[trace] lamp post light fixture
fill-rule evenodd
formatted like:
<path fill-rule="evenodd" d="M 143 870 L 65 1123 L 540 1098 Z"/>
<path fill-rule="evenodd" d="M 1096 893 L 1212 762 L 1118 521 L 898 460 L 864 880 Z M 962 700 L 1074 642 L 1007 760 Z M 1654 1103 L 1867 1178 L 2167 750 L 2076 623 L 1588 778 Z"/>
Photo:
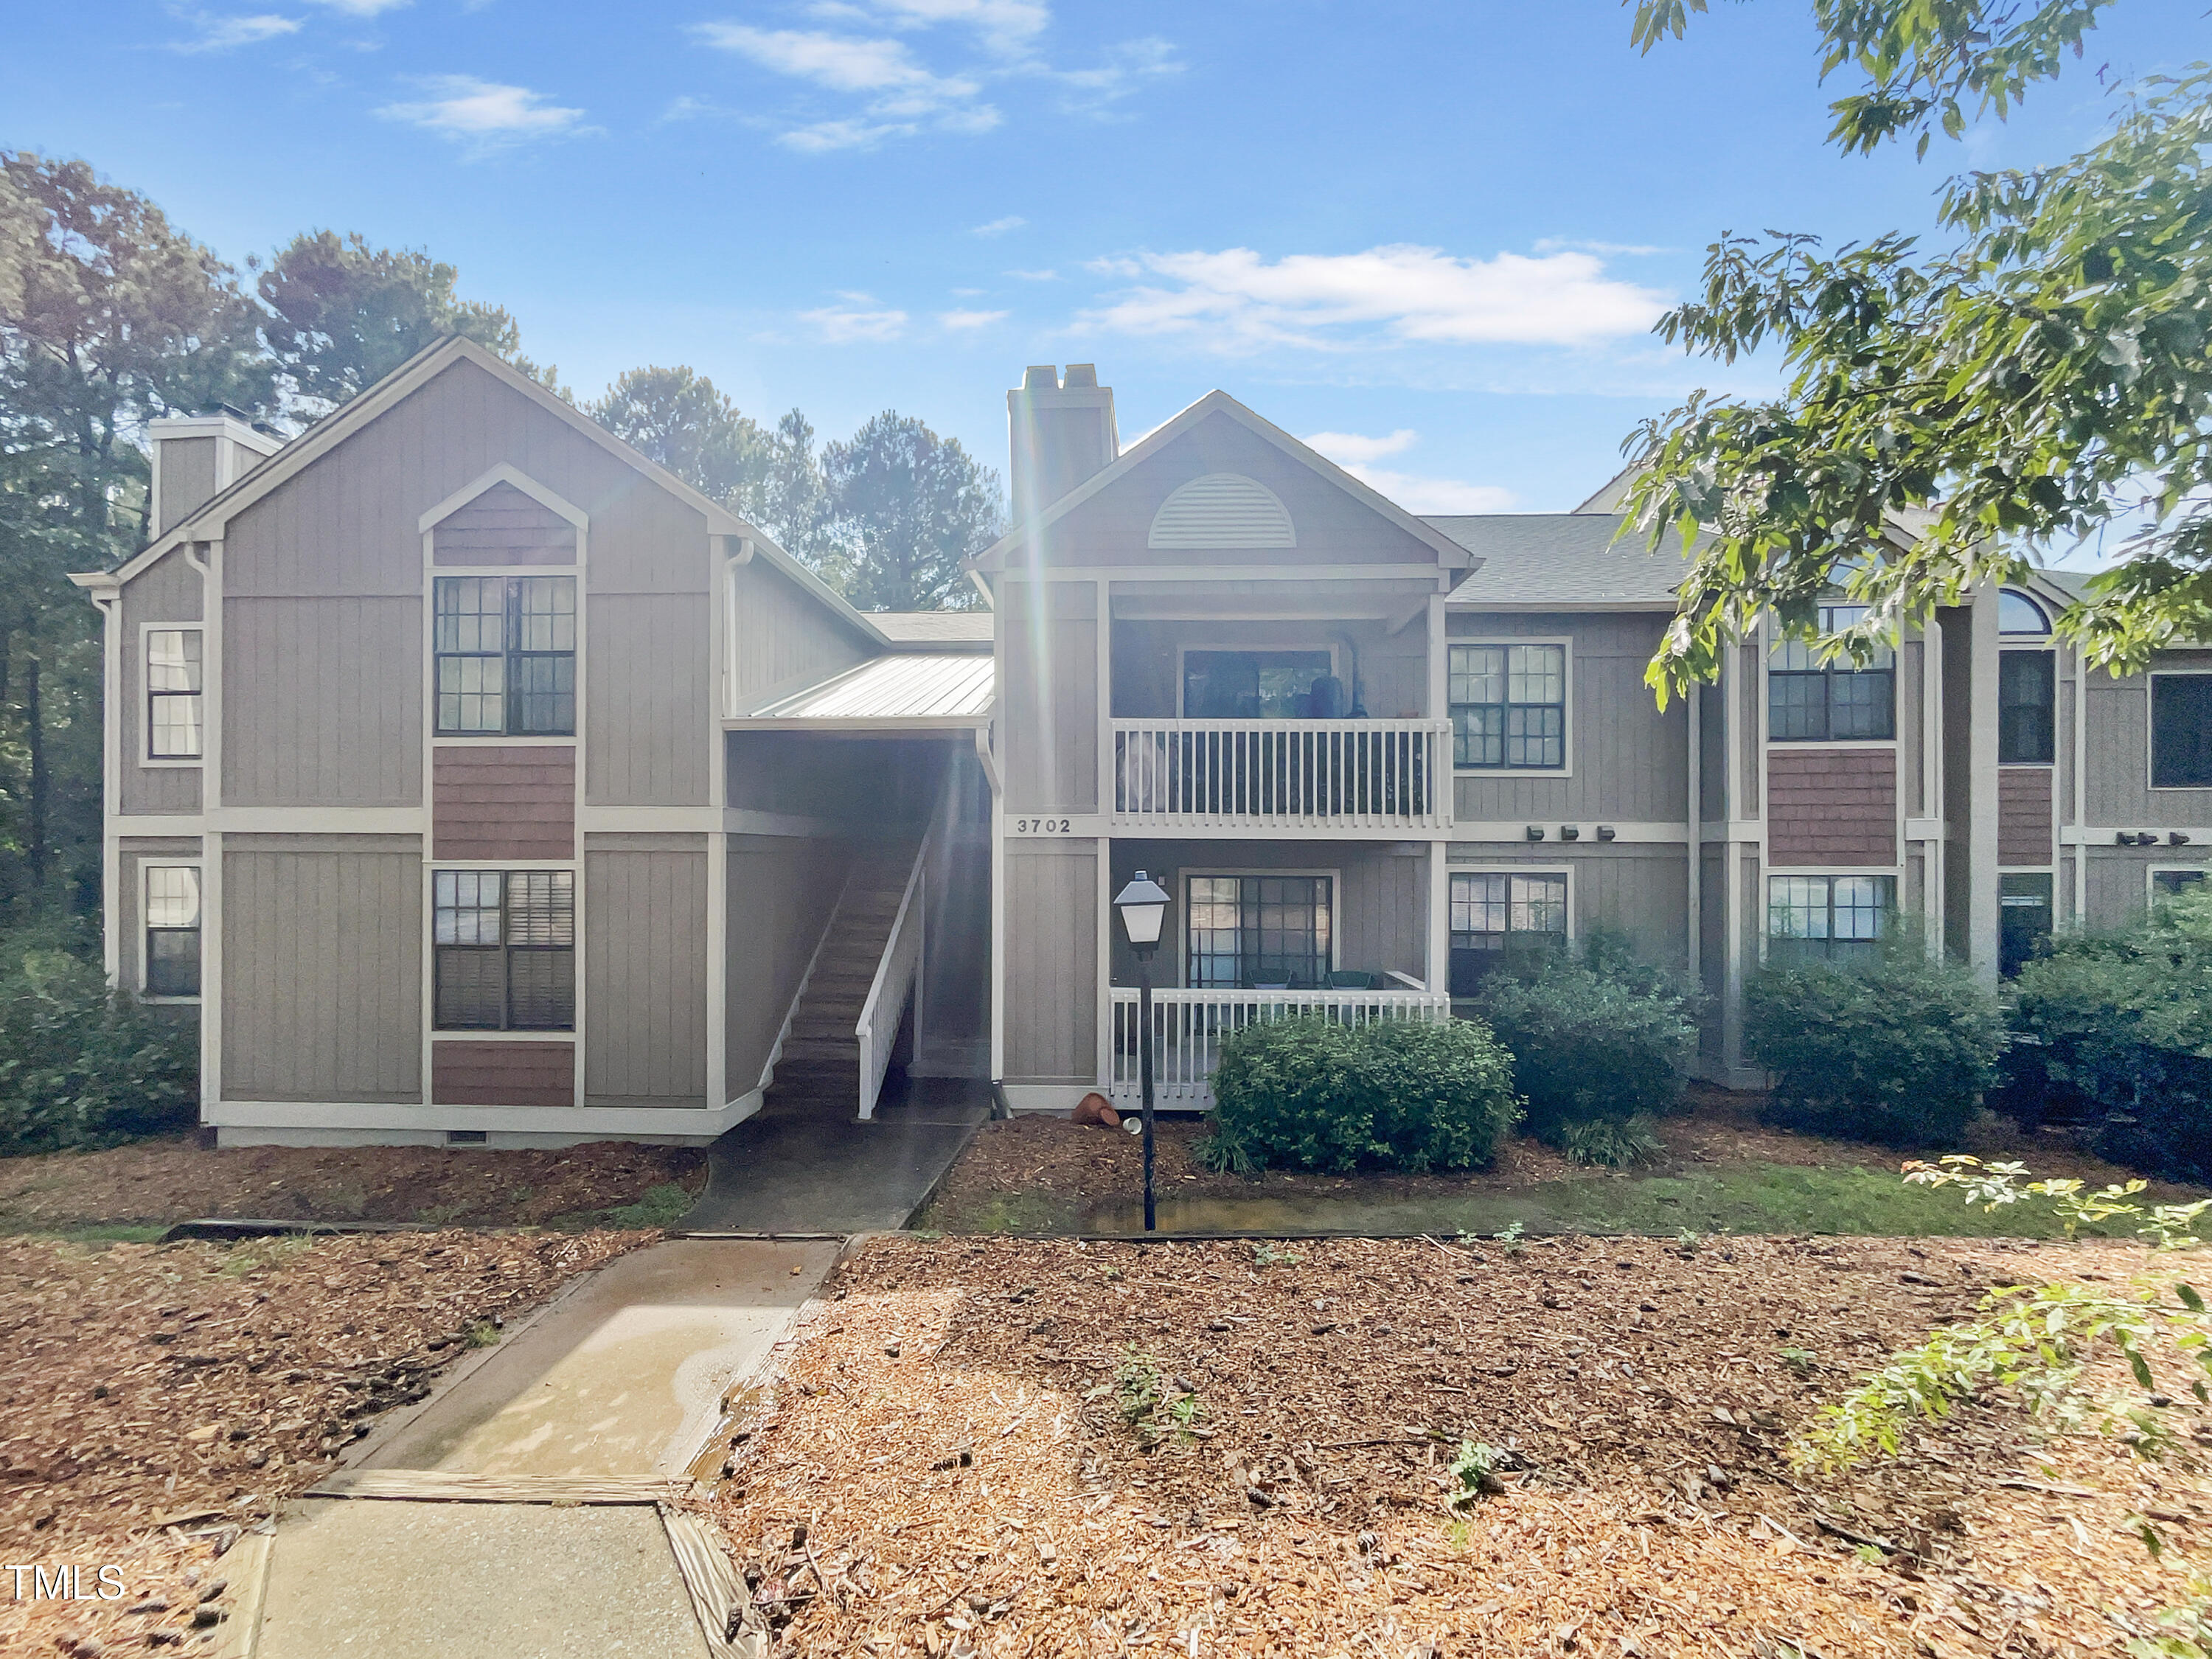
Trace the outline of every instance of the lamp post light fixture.
<path fill-rule="evenodd" d="M 1156 1231 L 1154 1176 L 1154 1106 L 1151 959 L 1158 947 L 1170 895 L 1140 869 L 1113 901 L 1138 964 L 1139 986 L 1139 1023 L 1145 1231 Z"/>

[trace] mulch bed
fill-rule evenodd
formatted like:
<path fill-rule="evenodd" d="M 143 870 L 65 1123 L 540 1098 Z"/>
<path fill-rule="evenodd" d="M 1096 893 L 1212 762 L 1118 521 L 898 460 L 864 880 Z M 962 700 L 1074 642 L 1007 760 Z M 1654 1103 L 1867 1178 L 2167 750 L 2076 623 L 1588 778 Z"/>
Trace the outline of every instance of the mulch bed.
<path fill-rule="evenodd" d="M 83 1594 L 96 1594 L 99 1566 L 118 1566 L 128 1593 L 110 1602 L 40 1601 L 0 1595 L 0 1652 L 140 1651 L 172 1636 L 196 1649 L 195 1611 L 223 1574 L 221 1553 L 331 1468 L 340 1449 L 368 1432 L 380 1413 L 421 1398 L 443 1368 L 573 1277 L 660 1236 L 652 1232 L 520 1235 L 447 1231 L 241 1243 L 88 1246 L 45 1239 L 0 1239 L 0 1546 L 5 1563 L 81 1567 Z M 220 1594 L 204 1603 L 210 1617 L 223 1609 Z"/>
<path fill-rule="evenodd" d="M 1469 1249 L 1425 1241 L 1318 1240 L 1283 1246 L 896 1238 L 875 1242 L 849 1261 L 817 1307 L 766 1419 L 737 1437 L 714 1510 L 789 1656 L 1114 1654 L 1728 1656 L 1752 1659 L 2114 1654 L 2185 1594 L 2212 1498 L 2185 1467 L 2136 1463 L 2109 1440 L 2037 1441 L 2016 1401 L 1976 1402 L 1912 1441 L 1906 1457 L 1826 1480 L 1792 1472 L 1790 1434 L 1859 1373 L 2004 1282 L 2131 1275 L 2148 1258 L 2132 1245 L 1740 1238 L 1690 1251 L 1650 1240 L 1553 1239 Z M 1115 1372 L 1133 1352 L 1195 1396 L 1194 1435 L 1133 1431 L 1118 1409 Z M 1498 1493 L 1455 1506 L 1449 1462 L 1463 1437 L 1508 1453 Z M 2139 1511 L 2166 1535 L 2160 1562 L 2134 1535 Z M 1842 1534 L 1882 1540 L 1863 1560 Z M 2185 1399 L 2183 1428 L 2212 1427 Z"/>
<path fill-rule="evenodd" d="M 1075 1213 L 1094 1203 L 1127 1199 L 1140 1182 L 1141 1151 L 1137 1138 L 1121 1131 L 1077 1126 L 1057 1115 L 1026 1115 L 983 1124 L 937 1191 L 927 1221 L 956 1228 L 1008 1194 L 1037 1194 Z M 1419 1200 L 1510 1190 L 1567 1177 L 1605 1177 L 1527 1135 L 1510 1138 L 1489 1170 L 1413 1176 L 1373 1170 L 1345 1176 L 1270 1169 L 1251 1178 L 1212 1173 L 1199 1162 L 1195 1150 L 1208 1131 L 1204 1123 L 1181 1117 L 1156 1121 L 1156 1182 L 1163 1192 L 1198 1198 Z M 1727 1164 L 1767 1164 L 1811 1167 L 1896 1170 L 1906 1154 L 1885 1147 L 1799 1133 L 1767 1125 L 1758 1115 L 1764 1097 L 1692 1085 L 1686 1114 L 1662 1120 L 1658 1128 L 1668 1156 L 1652 1173 L 1677 1173 Z M 2133 1173 L 2087 1155 L 2063 1132 L 2024 1134 L 2005 1120 L 1984 1115 L 1957 1148 L 1987 1158 L 2027 1161 L 2039 1176 L 2076 1176 L 2100 1184 L 2128 1180 Z"/>
<path fill-rule="evenodd" d="M 496 1151 L 403 1147 L 216 1149 L 188 1135 L 141 1142 L 110 1150 L 0 1159 L 0 1231 L 62 1231 L 99 1224 L 158 1224 L 207 1216 L 295 1220 L 433 1222 L 439 1224 L 529 1225 L 634 1202 L 656 1186 L 677 1182 L 696 1191 L 703 1184 L 706 1154 L 702 1149 L 603 1142 L 559 1150 Z"/>

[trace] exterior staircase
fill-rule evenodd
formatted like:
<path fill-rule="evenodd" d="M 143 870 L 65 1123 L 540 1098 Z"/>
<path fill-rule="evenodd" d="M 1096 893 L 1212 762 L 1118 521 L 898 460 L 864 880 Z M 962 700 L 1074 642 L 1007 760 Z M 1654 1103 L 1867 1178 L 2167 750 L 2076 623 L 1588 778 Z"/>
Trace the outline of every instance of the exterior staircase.
<path fill-rule="evenodd" d="M 917 846 L 908 842 L 871 848 L 857 858 L 792 1020 L 763 1103 L 766 1110 L 858 1115 L 860 1058 L 855 1028 L 880 963 L 914 864 Z"/>

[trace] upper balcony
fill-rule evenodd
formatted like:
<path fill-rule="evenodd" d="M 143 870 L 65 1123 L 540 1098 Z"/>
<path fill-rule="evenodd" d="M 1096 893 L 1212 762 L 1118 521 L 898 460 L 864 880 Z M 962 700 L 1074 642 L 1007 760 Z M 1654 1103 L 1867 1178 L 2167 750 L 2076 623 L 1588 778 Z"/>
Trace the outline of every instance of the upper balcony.
<path fill-rule="evenodd" d="M 1164 835 L 1249 831 L 1425 836 L 1449 830 L 1452 823 L 1452 751 L 1450 722 L 1421 719 L 1301 719 L 1112 718 L 1109 820 L 1116 832 Z"/>

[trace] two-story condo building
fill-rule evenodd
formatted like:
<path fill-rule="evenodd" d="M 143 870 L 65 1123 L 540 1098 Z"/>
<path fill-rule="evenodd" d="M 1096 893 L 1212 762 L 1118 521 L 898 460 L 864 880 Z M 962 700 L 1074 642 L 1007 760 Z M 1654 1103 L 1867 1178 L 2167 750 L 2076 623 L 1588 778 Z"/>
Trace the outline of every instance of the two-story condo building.
<path fill-rule="evenodd" d="M 1031 368 L 1009 399 L 1014 530 L 974 562 L 988 610 L 919 615 L 860 614 L 767 538 L 473 344 L 450 340 L 289 444 L 224 414 L 155 424 L 155 538 L 121 570 L 78 578 L 106 617 L 106 952 L 112 975 L 147 999 L 199 1005 L 204 1120 L 226 1141 L 554 1144 L 613 1136 L 704 1140 L 763 1107 L 870 1114 L 890 1069 L 991 1080 L 1014 1109 L 1066 1110 L 1089 1090 L 1134 1094 L 1137 981 L 1109 901 L 1142 868 L 1173 896 L 1154 1011 L 1164 1103 L 1202 1108 L 1220 1035 L 1291 1006 L 1330 1004 L 1345 1018 L 1439 1018 L 1495 964 L 1602 927 L 1701 979 L 1714 998 L 1700 1064 L 1717 1079 L 1751 1084 L 1735 1012 L 1742 976 L 1771 952 L 1849 953 L 1908 918 L 1940 947 L 1997 974 L 2053 925 L 2115 923 L 2202 872 L 2212 832 L 2212 651 L 2169 651 L 2146 676 L 2087 675 L 2049 627 L 2069 593 L 2056 577 L 1975 595 L 1870 665 L 1826 665 L 1763 637 L 1731 650 L 1721 682 L 1659 711 L 1644 682 L 1682 565 L 1617 533 L 1609 492 L 1565 514 L 1412 515 L 1220 392 L 1121 450 L 1110 394 L 1088 367 Z"/>

